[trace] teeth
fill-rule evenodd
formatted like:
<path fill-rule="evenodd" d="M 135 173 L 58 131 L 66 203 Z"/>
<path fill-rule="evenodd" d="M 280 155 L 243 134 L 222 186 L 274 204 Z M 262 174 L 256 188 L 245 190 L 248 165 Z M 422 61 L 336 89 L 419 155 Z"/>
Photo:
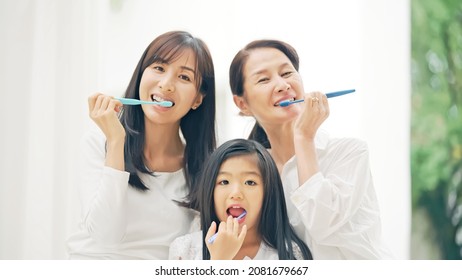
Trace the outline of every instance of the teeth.
<path fill-rule="evenodd" d="M 151 95 L 151 99 L 154 101 L 159 102 L 165 101 L 162 97 L 155 95 Z"/>

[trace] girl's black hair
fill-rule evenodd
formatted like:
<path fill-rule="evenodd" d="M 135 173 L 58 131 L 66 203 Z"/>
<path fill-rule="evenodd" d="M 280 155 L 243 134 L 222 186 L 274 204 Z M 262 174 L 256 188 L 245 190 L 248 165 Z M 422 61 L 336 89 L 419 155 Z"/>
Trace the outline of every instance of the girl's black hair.
<path fill-rule="evenodd" d="M 232 93 L 234 95 L 242 97 L 244 93 L 244 85 L 245 79 L 243 70 L 250 54 L 253 50 L 263 48 L 271 48 L 279 50 L 286 55 L 293 65 L 297 72 L 299 69 L 299 57 L 295 49 L 290 45 L 284 42 L 277 40 L 257 40 L 251 42 L 236 54 L 230 66 L 229 73 L 229 81 Z M 249 139 L 254 140 L 262 144 L 266 148 L 271 148 L 271 146 L 266 133 L 260 125 L 256 122 L 249 136 Z"/>
<path fill-rule="evenodd" d="M 193 37 L 190 33 L 183 31 L 170 31 L 155 38 L 145 50 L 138 63 L 125 93 L 126 98 L 139 99 L 139 88 L 142 75 L 146 68 L 155 62 L 170 63 L 174 61 L 187 49 L 192 50 L 196 57 L 195 74 L 196 78 L 196 86 L 200 93 L 204 96 L 201 105 L 195 110 L 191 110 L 180 120 L 180 128 L 186 143 L 184 154 L 184 171 L 187 184 L 191 192 L 201 166 L 208 156 L 216 147 L 215 122 L 215 78 L 213 62 L 208 47 L 201 39 Z M 130 173 L 129 182 L 131 186 L 144 192 L 149 189 L 138 176 L 137 171 L 148 174 L 156 171 L 147 169 L 143 149 L 145 142 L 145 128 L 144 113 L 141 106 L 124 106 L 119 117 L 126 132 L 126 138 L 124 150 L 125 156 L 125 170 Z"/>
<path fill-rule="evenodd" d="M 205 164 L 198 181 L 197 194 L 197 198 L 196 202 L 200 211 L 203 246 L 203 259 L 206 260 L 210 259 L 210 254 L 205 243 L 205 236 L 210 225 L 214 220 L 219 225 L 220 222 L 215 211 L 214 195 L 214 190 L 219 171 L 224 161 L 233 157 L 245 155 L 255 155 L 258 160 L 258 166 L 262 176 L 264 189 L 264 193 L 258 232 L 262 237 L 263 242 L 278 251 L 279 259 L 284 260 L 295 259 L 294 250 L 294 245 L 299 247 L 304 259 L 312 259 L 311 252 L 308 247 L 296 234 L 289 222 L 286 206 L 282 182 L 276 165 L 270 154 L 262 145 L 255 141 L 242 139 L 228 140 L 212 153 L 209 159 Z"/>

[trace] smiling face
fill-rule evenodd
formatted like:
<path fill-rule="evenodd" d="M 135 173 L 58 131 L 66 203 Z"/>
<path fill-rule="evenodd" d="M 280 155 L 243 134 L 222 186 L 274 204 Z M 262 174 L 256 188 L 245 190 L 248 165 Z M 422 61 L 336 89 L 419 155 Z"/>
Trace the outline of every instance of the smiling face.
<path fill-rule="evenodd" d="M 214 192 L 213 194 L 216 214 L 220 221 L 225 221 L 229 215 L 236 217 L 246 210 L 247 214 L 243 218 L 239 220 L 241 226 L 245 223 L 249 231 L 251 230 L 256 231 L 259 223 L 264 194 L 263 179 L 257 163 L 257 157 L 254 153 L 253 155 L 240 155 L 229 158 L 223 162 L 219 171 L 216 181 Z"/>
<path fill-rule="evenodd" d="M 304 92 L 302 81 L 300 75 L 286 55 L 277 49 L 273 48 L 258 48 L 250 51 L 248 58 L 243 68 L 244 83 L 243 86 L 244 93 L 242 97 L 234 95 L 234 101 L 243 114 L 254 116 L 260 124 L 269 123 L 273 124 L 283 122 L 295 118 L 301 111 L 298 106 L 279 107 L 278 103 L 285 100 L 299 99 L 303 98 Z"/>
<path fill-rule="evenodd" d="M 203 96 L 198 92 L 196 80 L 201 78 L 195 76 L 196 65 L 195 56 L 192 50 L 186 48 L 172 63 L 155 62 L 150 65 L 144 70 L 140 83 L 139 92 L 141 100 L 152 101 L 169 101 L 173 102 L 174 106 L 169 108 L 162 107 L 157 105 L 141 105 L 147 119 L 154 122 L 178 122 L 191 108 L 195 108 L 201 104 Z"/>

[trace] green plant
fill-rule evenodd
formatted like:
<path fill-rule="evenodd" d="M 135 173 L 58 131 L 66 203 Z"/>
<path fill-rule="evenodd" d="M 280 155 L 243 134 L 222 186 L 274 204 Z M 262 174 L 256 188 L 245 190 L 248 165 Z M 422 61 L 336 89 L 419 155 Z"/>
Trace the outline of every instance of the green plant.
<path fill-rule="evenodd" d="M 411 166 L 412 188 L 412 204 L 413 210 L 424 210 L 434 231 L 435 243 L 440 250 L 439 254 L 445 259 L 462 259 L 462 105 L 462 1 L 456 0 L 435 1 L 431 0 L 411 0 L 412 36 L 412 104 L 411 127 Z"/>

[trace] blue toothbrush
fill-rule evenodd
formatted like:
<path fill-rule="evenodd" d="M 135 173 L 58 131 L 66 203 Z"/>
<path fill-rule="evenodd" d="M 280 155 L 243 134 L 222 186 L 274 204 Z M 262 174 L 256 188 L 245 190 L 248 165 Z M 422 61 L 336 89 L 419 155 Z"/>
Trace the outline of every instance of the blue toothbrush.
<path fill-rule="evenodd" d="M 339 96 L 354 92 L 355 92 L 355 89 L 351 89 L 349 90 L 345 90 L 328 93 L 326 95 L 327 98 L 330 98 Z M 281 107 L 285 107 L 290 105 L 296 103 L 304 102 L 304 99 L 301 99 L 297 100 L 292 100 L 294 101 L 287 100 L 280 102 L 279 105 Z"/>
<path fill-rule="evenodd" d="M 159 101 L 161 102 L 155 101 L 145 101 L 136 99 L 124 98 L 116 98 L 118 97 L 114 98 L 122 102 L 122 104 L 127 105 L 138 105 L 145 104 L 158 105 L 164 107 L 171 107 L 173 106 L 173 102 L 169 101 Z"/>

